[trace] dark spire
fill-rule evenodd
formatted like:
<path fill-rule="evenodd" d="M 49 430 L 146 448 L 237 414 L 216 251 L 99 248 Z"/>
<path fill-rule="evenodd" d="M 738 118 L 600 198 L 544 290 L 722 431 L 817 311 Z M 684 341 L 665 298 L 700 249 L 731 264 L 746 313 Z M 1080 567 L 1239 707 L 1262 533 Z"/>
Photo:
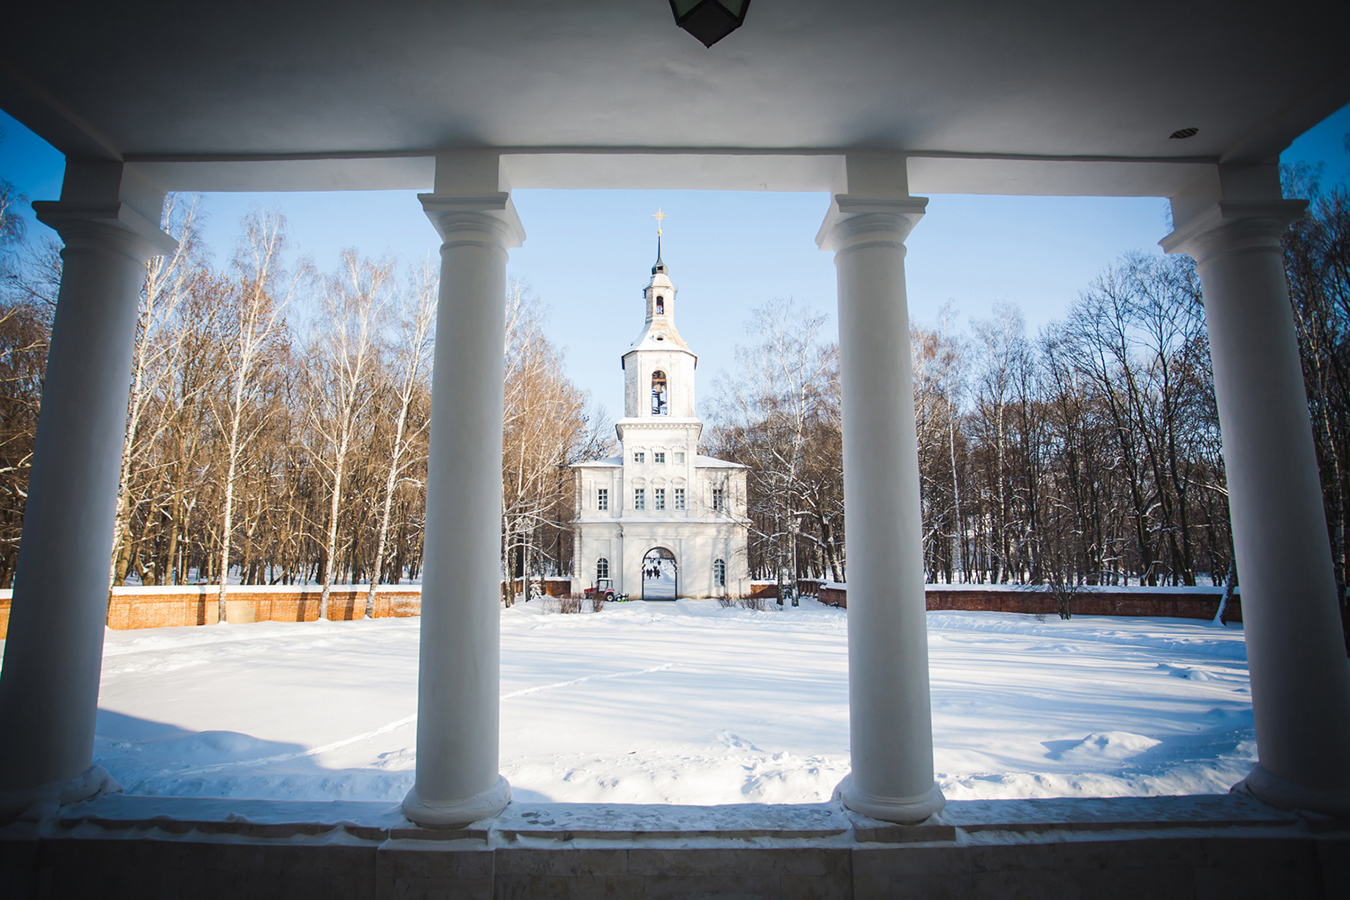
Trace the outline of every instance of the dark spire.
<path fill-rule="evenodd" d="M 653 275 L 660 273 L 666 273 L 667 269 L 662 260 L 661 251 L 661 236 L 658 232 L 658 253 L 656 262 L 651 271 Z"/>

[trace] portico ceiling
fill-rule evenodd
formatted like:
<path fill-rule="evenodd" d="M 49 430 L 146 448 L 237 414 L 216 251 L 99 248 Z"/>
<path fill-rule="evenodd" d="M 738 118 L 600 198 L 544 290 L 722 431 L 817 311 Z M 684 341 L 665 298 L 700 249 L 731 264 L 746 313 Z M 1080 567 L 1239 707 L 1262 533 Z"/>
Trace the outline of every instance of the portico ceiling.
<path fill-rule="evenodd" d="M 910 170 L 929 172 L 927 190 L 991 190 L 1039 167 L 1048 174 L 1009 191 L 1082 192 L 1069 182 L 1095 183 L 1105 161 L 1140 168 L 1103 193 L 1160 193 L 1185 173 L 1177 164 L 1271 160 L 1303 131 L 1350 100 L 1350 5 L 1302 0 L 1279 3 L 1071 2 L 755 0 L 743 28 L 708 50 L 674 25 L 667 0 L 570 0 L 552 3 L 421 0 L 298 2 L 54 2 L 13 8 L 0 38 L 0 105 L 69 157 L 151 162 L 189 182 L 183 162 L 304 158 L 286 177 L 277 166 L 195 167 L 198 187 L 296 186 L 423 187 L 438 147 L 499 147 L 556 161 L 519 168 L 530 178 L 577 188 L 608 176 L 621 186 L 718 180 L 715 171 L 665 178 L 659 169 L 588 177 L 597 155 L 721 151 L 720 157 L 785 154 L 800 161 L 777 184 L 736 176 L 722 186 L 814 188 L 810 158 L 860 148 L 891 149 L 927 159 Z M 1168 137 L 1186 126 L 1200 131 L 1187 141 Z M 307 160 L 337 157 L 326 169 Z"/>

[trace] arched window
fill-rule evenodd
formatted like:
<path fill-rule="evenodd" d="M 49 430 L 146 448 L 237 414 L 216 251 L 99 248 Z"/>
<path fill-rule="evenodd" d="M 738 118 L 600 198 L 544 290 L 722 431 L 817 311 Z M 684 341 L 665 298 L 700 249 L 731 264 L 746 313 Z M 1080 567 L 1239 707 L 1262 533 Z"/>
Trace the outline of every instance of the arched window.
<path fill-rule="evenodd" d="M 655 302 L 655 311 L 656 315 L 664 315 L 664 296 L 658 295 Z"/>
<path fill-rule="evenodd" d="M 657 370 L 652 373 L 652 415 L 664 415 L 668 412 L 666 375 L 663 371 Z"/>
<path fill-rule="evenodd" d="M 597 576 L 597 580 L 609 578 L 609 564 L 607 558 L 599 558 L 596 565 Z"/>
<path fill-rule="evenodd" d="M 726 562 L 722 559 L 715 559 L 713 565 L 714 583 L 716 588 L 726 588 Z"/>

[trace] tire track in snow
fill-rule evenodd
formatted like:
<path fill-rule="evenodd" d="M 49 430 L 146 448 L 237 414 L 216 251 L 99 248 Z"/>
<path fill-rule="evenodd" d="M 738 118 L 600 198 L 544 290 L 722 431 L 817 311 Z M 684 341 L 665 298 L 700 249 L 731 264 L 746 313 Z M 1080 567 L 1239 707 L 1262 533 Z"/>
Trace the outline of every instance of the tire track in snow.
<path fill-rule="evenodd" d="M 669 663 L 647 669 L 587 676 L 581 678 L 524 689 L 500 696 L 503 701 L 523 696 L 594 681 L 643 675 L 672 669 L 676 667 L 678 663 Z"/>
<path fill-rule="evenodd" d="M 416 721 L 418 715 L 414 714 L 385 725 L 375 730 L 310 749 L 260 758 L 219 763 L 176 771 L 171 774 L 180 776 L 185 775 L 207 774 L 229 768 L 271 764 L 293 760 L 321 754 L 390 732 Z"/>
<path fill-rule="evenodd" d="M 230 768 L 274 764 L 318 755 L 391 732 L 416 721 L 418 714 L 412 714 L 375 730 L 310 749 L 252 759 L 218 763 L 178 770 L 172 774 L 179 776 L 206 774 Z M 501 701 L 593 681 L 643 675 L 676 668 L 677 663 L 668 663 L 647 669 L 588 676 L 563 682 L 542 685 L 513 692 L 500 697 Z"/>

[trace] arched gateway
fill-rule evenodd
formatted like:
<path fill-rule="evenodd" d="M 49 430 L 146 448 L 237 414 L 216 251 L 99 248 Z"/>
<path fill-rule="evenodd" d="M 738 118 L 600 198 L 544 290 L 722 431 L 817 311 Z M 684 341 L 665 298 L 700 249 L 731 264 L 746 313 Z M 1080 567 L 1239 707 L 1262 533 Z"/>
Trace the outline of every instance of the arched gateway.
<path fill-rule="evenodd" d="M 642 567 L 642 600 L 676 600 L 679 595 L 678 565 L 674 554 L 666 548 L 656 546 L 644 555 Z"/>

